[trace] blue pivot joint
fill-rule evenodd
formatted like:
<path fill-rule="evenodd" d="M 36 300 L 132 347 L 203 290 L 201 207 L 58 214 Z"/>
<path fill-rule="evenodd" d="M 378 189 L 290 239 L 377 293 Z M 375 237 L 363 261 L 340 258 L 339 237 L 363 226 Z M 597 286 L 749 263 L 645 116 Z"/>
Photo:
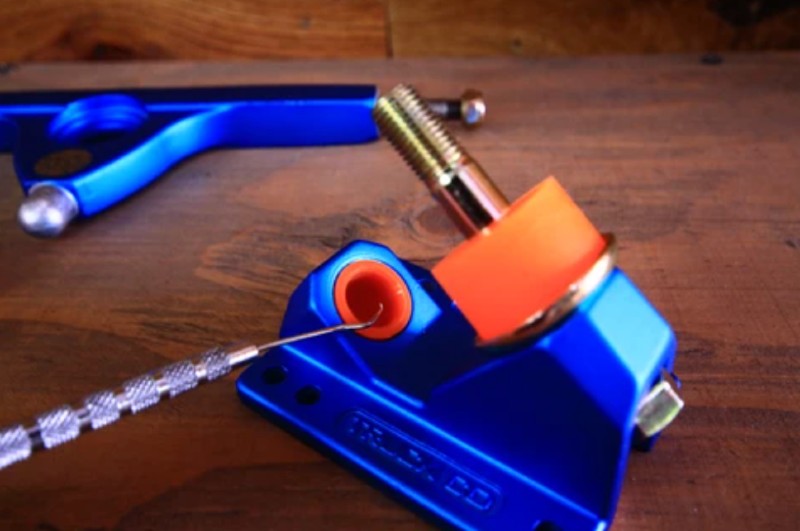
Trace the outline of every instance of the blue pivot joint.
<path fill-rule="evenodd" d="M 246 404 L 442 526 L 462 529 L 543 530 L 602 530 L 611 525 L 630 450 L 636 446 L 648 447 L 656 438 L 642 435 L 643 407 L 664 375 L 672 371 L 676 347 L 673 331 L 622 271 L 612 268 L 595 290 L 560 322 L 540 335 L 501 347 L 479 346 L 472 326 L 429 271 L 396 257 L 386 246 L 355 241 L 310 274 L 291 296 L 281 330 L 282 337 L 342 322 L 342 301 L 337 302 L 337 284 L 351 265 L 366 262 L 384 265 L 398 276 L 409 297 L 411 310 L 398 333 L 385 340 L 350 332 L 283 347 L 249 367 L 236 382 L 239 395 Z M 357 285 L 352 293 L 345 290 L 345 304 L 360 305 Z M 381 298 L 381 286 L 367 283 L 361 287 Z"/>

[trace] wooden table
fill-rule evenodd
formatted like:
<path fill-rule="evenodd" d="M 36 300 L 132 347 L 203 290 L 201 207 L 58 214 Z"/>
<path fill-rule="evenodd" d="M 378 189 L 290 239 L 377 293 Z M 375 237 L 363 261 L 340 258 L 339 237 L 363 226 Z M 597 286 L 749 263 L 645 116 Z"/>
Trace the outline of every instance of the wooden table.
<path fill-rule="evenodd" d="M 454 129 L 509 196 L 516 197 L 549 173 L 557 176 L 601 229 L 615 231 L 621 243 L 621 265 L 675 327 L 681 352 L 677 364 L 688 407 L 651 453 L 632 455 L 616 520 L 617 529 L 798 529 L 800 518 L 800 54 L 725 56 L 722 65 L 705 65 L 696 56 L 529 61 L 459 60 L 188 64 L 27 65 L 3 70 L 1 90 L 95 87 L 300 82 L 377 82 L 383 89 L 407 80 L 429 95 L 454 95 L 468 85 L 484 89 L 491 109 L 488 123 L 475 133 Z M 42 241 L 23 235 L 13 219 L 21 196 L 8 155 L 0 161 L 0 308 L 0 425 L 11 423 L 228 339 L 269 339 L 276 335 L 287 296 L 312 268 L 344 244 L 359 237 L 384 242 L 401 255 L 430 266 L 460 239 L 387 142 L 362 146 L 213 152 L 189 160 L 131 200 L 71 229 L 61 240 Z M 422 521 L 242 406 L 230 378 L 0 473 L 0 526 L 4 529 L 409 529 L 423 527 Z"/>

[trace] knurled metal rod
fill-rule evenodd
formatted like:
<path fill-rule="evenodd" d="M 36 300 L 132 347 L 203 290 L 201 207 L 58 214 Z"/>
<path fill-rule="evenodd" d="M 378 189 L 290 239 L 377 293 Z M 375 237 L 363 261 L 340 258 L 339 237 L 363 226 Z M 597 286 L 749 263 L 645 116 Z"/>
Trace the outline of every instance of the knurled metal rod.
<path fill-rule="evenodd" d="M 84 398 L 77 406 L 63 405 L 36 417 L 35 422 L 30 425 L 17 424 L 0 430 L 0 469 L 29 458 L 35 451 L 50 449 L 75 439 L 83 433 L 99 429 L 118 421 L 121 417 L 134 414 L 151 407 L 166 399 L 171 399 L 204 383 L 211 382 L 225 376 L 233 370 L 248 364 L 268 351 L 281 346 L 333 333 L 367 328 L 376 322 L 383 310 L 382 305 L 373 318 L 366 322 L 336 325 L 281 339 L 258 346 L 251 344 L 236 344 L 215 347 L 195 357 L 177 362 L 126 381 L 117 388 L 96 392 Z"/>

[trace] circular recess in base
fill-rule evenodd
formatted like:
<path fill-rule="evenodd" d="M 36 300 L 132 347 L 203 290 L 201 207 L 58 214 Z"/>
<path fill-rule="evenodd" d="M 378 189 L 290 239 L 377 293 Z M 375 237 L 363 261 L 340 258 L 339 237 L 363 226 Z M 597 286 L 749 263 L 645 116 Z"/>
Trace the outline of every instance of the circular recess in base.
<path fill-rule="evenodd" d="M 390 339 L 403 331 L 411 318 L 412 300 L 408 287 L 400 275 L 387 265 L 373 260 L 359 260 L 346 266 L 337 277 L 334 287 L 334 299 L 337 310 L 344 323 L 358 323 L 370 321 L 382 306 L 381 314 L 374 325 L 355 332 L 366 338 L 380 340 Z"/>

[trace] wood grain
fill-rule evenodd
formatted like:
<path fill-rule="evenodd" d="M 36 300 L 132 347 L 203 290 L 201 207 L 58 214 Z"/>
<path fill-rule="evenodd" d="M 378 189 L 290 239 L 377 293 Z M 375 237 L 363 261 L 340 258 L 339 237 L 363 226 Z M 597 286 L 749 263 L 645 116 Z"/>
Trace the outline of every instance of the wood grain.
<path fill-rule="evenodd" d="M 720 66 L 702 65 L 695 55 L 568 60 L 418 60 L 280 63 L 138 63 L 111 65 L 24 65 L 0 75 L 0 90 L 51 88 L 275 82 L 375 82 L 384 87 L 410 80 L 425 94 L 456 94 L 469 85 L 485 90 L 489 103 L 490 121 L 478 132 L 455 131 L 510 198 L 518 196 L 543 177 L 554 173 L 602 230 L 615 230 L 621 245 L 621 265 L 675 327 L 681 347 L 677 365 L 688 407 L 651 453 L 632 455 L 616 521 L 616 529 L 798 529 L 800 522 L 800 290 L 800 55 L 728 55 Z M 3 349 L 0 377 L 0 425 L 27 418 L 45 409 L 220 342 L 239 338 L 268 339 L 276 334 L 287 295 L 314 265 L 353 238 L 371 238 L 389 245 L 401 255 L 429 266 L 459 240 L 425 191 L 386 143 L 352 147 L 226 151 L 204 154 L 186 162 L 136 197 L 77 227 L 58 241 L 36 241 L 19 231 L 13 217 L 20 196 L 9 157 L 0 157 L 0 343 Z M 420 529 L 422 521 L 245 408 L 236 400 L 233 377 L 0 473 L 0 529 Z"/>
<path fill-rule="evenodd" d="M 644 2 L 636 0 L 611 0 L 600 2 L 586 0 L 565 2 L 561 0 L 466 0 L 459 2 L 444 0 L 395 0 L 390 2 L 391 43 L 394 55 L 400 57 L 427 56 L 494 56 L 498 55 L 545 56 L 623 53 L 690 52 L 741 50 L 796 49 L 800 46 L 800 9 L 786 10 L 760 20 L 751 16 L 753 23 L 736 26 L 727 21 L 704 0 L 661 0 Z M 766 3 L 752 2 L 748 6 L 756 10 Z M 749 17 L 740 17 L 745 23 Z"/>
<path fill-rule="evenodd" d="M 273 0 L 237 0 L 229 1 L 203 0 L 72 0 L 67 8 L 60 0 L 32 0 L 21 2 L 4 2 L 0 12 L 0 23 L 4 29 L 0 36 L 0 58 L 6 61 L 112 59 L 170 59 L 275 58 L 382 57 L 386 55 L 385 11 L 382 0 L 296 0 L 290 3 Z"/>
<path fill-rule="evenodd" d="M 13 62 L 63 60 L 321 58 L 505 55 L 538 56 L 625 53 L 800 49 L 800 9 L 793 0 L 775 0 L 762 2 L 694 0 L 613 0 L 599 3 L 593 0 L 466 0 L 458 3 L 445 0 L 302 0 L 284 3 L 277 0 L 71 0 L 66 8 L 60 0 L 28 0 L 21 2 L 5 1 L 0 7 L 0 60 Z"/>

